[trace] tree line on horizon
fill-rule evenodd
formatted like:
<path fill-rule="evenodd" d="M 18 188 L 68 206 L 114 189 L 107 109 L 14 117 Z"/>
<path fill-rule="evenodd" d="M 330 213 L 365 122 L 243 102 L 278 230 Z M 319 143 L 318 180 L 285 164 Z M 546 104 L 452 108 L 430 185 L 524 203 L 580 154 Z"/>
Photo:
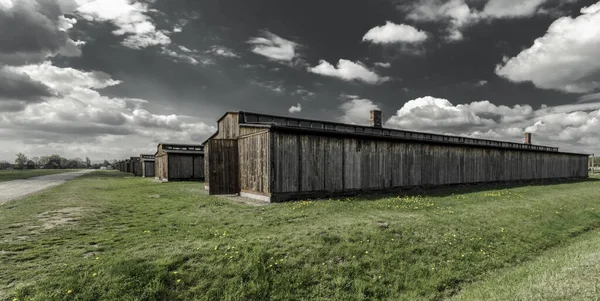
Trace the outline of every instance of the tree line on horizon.
<path fill-rule="evenodd" d="M 101 167 L 107 167 L 116 164 L 117 160 L 112 160 L 112 163 L 105 159 L 102 163 L 92 163 L 88 156 L 83 159 L 78 157 L 69 159 L 56 154 L 49 155 L 38 157 L 37 156 L 29 158 L 24 153 L 17 153 L 14 164 L 4 160 L 0 160 L 0 170 L 11 169 L 83 169 L 87 168 L 98 169 Z"/>

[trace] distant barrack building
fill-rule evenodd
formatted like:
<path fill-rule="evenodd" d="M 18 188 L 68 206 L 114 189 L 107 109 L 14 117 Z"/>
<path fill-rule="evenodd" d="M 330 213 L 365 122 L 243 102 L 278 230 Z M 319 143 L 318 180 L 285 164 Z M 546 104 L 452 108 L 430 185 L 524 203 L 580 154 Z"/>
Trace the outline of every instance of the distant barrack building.
<path fill-rule="evenodd" d="M 144 154 L 140 154 L 140 158 L 141 162 L 140 163 L 141 167 L 141 171 L 142 177 L 155 177 L 155 157 L 154 155 Z"/>
<path fill-rule="evenodd" d="M 525 133 L 525 144 L 382 128 L 381 111 L 371 111 L 371 126 L 364 126 L 246 112 L 228 112 L 218 120 L 218 131 L 203 143 L 206 169 L 205 188 L 212 194 L 235 194 L 271 202 L 308 198 L 353 194 L 410 187 L 423 187 L 467 183 L 503 182 L 541 179 L 584 178 L 588 177 L 588 154 L 561 152 L 555 147 L 532 145 L 531 133 Z"/>
<path fill-rule="evenodd" d="M 142 176 L 142 172 L 141 161 L 140 157 L 130 157 L 130 172 L 135 176 Z"/>
<path fill-rule="evenodd" d="M 155 178 L 164 181 L 201 181 L 205 179 L 204 170 L 204 146 L 200 145 L 165 143 L 160 143 L 157 147 L 157 151 L 155 155 Z"/>

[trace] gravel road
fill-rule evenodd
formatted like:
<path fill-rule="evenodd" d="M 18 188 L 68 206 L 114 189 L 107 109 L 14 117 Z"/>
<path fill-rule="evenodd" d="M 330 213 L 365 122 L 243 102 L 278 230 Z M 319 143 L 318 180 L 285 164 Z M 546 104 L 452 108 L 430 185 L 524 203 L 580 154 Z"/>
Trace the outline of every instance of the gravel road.
<path fill-rule="evenodd" d="M 93 170 L 84 170 L 80 171 L 57 174 L 35 177 L 27 179 L 9 181 L 5 182 L 0 182 L 0 205 L 5 203 L 48 188 L 56 186 L 92 171 Z"/>

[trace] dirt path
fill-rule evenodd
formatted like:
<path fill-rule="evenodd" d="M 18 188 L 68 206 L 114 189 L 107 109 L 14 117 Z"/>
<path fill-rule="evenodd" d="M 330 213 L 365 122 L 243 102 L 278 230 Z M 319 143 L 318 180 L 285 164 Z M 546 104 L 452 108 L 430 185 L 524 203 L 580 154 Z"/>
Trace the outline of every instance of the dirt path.
<path fill-rule="evenodd" d="M 27 179 L 9 181 L 0 183 L 0 205 L 5 203 L 45 189 L 56 186 L 92 171 L 94 170 L 84 170 L 80 171 L 35 177 Z"/>

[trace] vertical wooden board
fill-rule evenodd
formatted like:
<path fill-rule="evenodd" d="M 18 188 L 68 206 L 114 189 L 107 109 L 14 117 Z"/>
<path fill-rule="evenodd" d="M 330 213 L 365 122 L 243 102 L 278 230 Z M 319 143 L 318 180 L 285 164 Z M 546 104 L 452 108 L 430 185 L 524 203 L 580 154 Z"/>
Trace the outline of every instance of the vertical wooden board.
<path fill-rule="evenodd" d="M 367 143 L 369 151 L 368 161 L 364 163 L 368 164 L 364 169 L 368 169 L 368 173 L 363 175 L 368 179 L 368 184 L 362 188 L 370 189 L 374 189 L 379 188 L 379 176 L 380 172 L 379 167 L 379 162 L 381 153 L 378 149 L 377 141 L 373 140 L 369 140 Z"/>
<path fill-rule="evenodd" d="M 210 154 L 209 149 L 209 143 L 206 143 L 204 146 L 204 155 L 205 159 L 204 162 L 205 180 L 204 178 L 205 185 L 210 185 L 210 173 L 208 172 L 209 170 L 209 158 Z"/>
<path fill-rule="evenodd" d="M 268 187 L 270 167 L 268 154 L 270 149 L 269 136 L 269 132 L 263 132 L 265 133 L 239 138 L 238 142 L 239 152 L 240 178 L 240 188 L 243 190 L 253 191 L 266 193 L 269 192 Z"/>
<path fill-rule="evenodd" d="M 412 185 L 419 186 L 423 184 L 421 169 L 423 160 L 424 146 L 423 144 L 412 144 L 410 147 L 410 154 L 412 158 L 411 167 L 411 179 L 414 179 Z"/>
<path fill-rule="evenodd" d="M 356 163 L 360 168 L 359 173 L 360 181 L 356 184 L 358 189 L 364 189 L 364 187 L 368 187 L 370 182 L 370 164 L 367 163 L 371 161 L 370 154 L 370 149 L 367 142 L 361 139 L 357 141 L 357 147 L 356 152 L 357 156 L 356 158 L 357 162 Z"/>
<path fill-rule="evenodd" d="M 428 144 L 424 144 L 423 147 L 423 155 L 422 160 L 423 158 L 421 171 L 422 177 L 422 185 L 429 185 L 433 184 L 432 173 L 433 164 L 434 164 L 432 157 L 432 149 L 430 145 Z"/>
<path fill-rule="evenodd" d="M 275 187 L 270 188 L 274 192 L 296 192 L 299 190 L 300 170 L 299 162 L 301 159 L 299 150 L 298 135 L 283 133 L 272 132 L 274 143 L 274 147 L 273 160 L 275 164 L 273 178 L 274 176 Z"/>
<path fill-rule="evenodd" d="M 194 174 L 193 171 L 194 166 L 193 161 L 192 155 L 186 154 L 178 154 L 170 153 L 168 161 L 168 176 L 169 180 L 173 179 L 178 180 L 188 180 L 193 179 Z"/>
<path fill-rule="evenodd" d="M 304 135 L 301 137 L 302 151 L 302 183 L 307 185 L 302 185 L 302 191 L 325 191 L 323 178 L 325 175 L 324 148 L 323 141 L 325 138 L 318 136 L 308 136 Z"/>
<path fill-rule="evenodd" d="M 196 179 L 203 179 L 204 177 L 204 155 L 194 155 L 193 158 L 193 178 Z"/>
<path fill-rule="evenodd" d="M 218 123 L 218 131 L 217 136 L 213 139 L 235 139 L 239 137 L 239 117 L 238 113 L 229 113 L 221 119 Z"/>
<path fill-rule="evenodd" d="M 271 191 L 270 185 L 271 185 L 272 160 L 272 156 L 271 152 L 272 148 L 271 137 L 272 134 L 270 132 L 266 132 L 266 133 L 262 135 L 261 142 L 262 143 L 261 156 L 263 159 L 261 163 L 261 167 L 263 171 L 261 187 L 262 191 L 266 193 L 270 193 Z"/>
<path fill-rule="evenodd" d="M 155 162 L 153 161 L 147 161 L 146 163 L 145 161 L 145 166 L 144 170 L 146 178 L 147 177 L 154 177 L 155 175 Z"/>
<path fill-rule="evenodd" d="M 456 174 L 455 180 L 453 183 L 455 184 L 464 182 L 464 172 L 463 168 L 465 159 L 464 154 L 464 149 L 462 148 L 457 148 L 454 152 L 455 156 L 456 154 L 455 162 L 456 168 L 455 166 Z"/>
<path fill-rule="evenodd" d="M 345 139 L 345 154 L 346 158 L 345 161 L 346 166 L 345 175 L 346 179 L 345 186 L 348 189 L 360 189 L 362 181 L 362 172 L 361 157 L 362 149 L 360 148 L 358 140 L 352 139 Z"/>
<path fill-rule="evenodd" d="M 473 174 L 474 158 L 474 154 L 472 150 L 472 148 L 464 148 L 463 152 L 464 154 L 464 168 L 463 166 L 464 182 L 462 183 L 469 183 L 473 182 Z"/>
<path fill-rule="evenodd" d="M 404 144 L 398 143 L 393 143 L 391 146 L 390 163 L 391 161 L 391 180 L 392 186 L 397 187 L 403 185 L 402 181 L 403 179 L 402 175 L 403 171 L 402 166 L 402 159 L 401 150 Z"/>
<path fill-rule="evenodd" d="M 325 184 L 324 189 L 328 191 L 339 191 L 343 189 L 343 143 L 344 143 L 342 138 L 327 138 L 325 141 L 325 158 L 324 162 L 325 166 L 325 171 L 324 178 Z"/>
<path fill-rule="evenodd" d="M 211 139 L 209 141 L 211 153 L 209 159 L 209 169 L 211 180 L 209 187 L 210 194 L 231 194 L 239 192 L 239 176 L 240 178 L 239 166 L 238 141 L 234 139 Z"/>

